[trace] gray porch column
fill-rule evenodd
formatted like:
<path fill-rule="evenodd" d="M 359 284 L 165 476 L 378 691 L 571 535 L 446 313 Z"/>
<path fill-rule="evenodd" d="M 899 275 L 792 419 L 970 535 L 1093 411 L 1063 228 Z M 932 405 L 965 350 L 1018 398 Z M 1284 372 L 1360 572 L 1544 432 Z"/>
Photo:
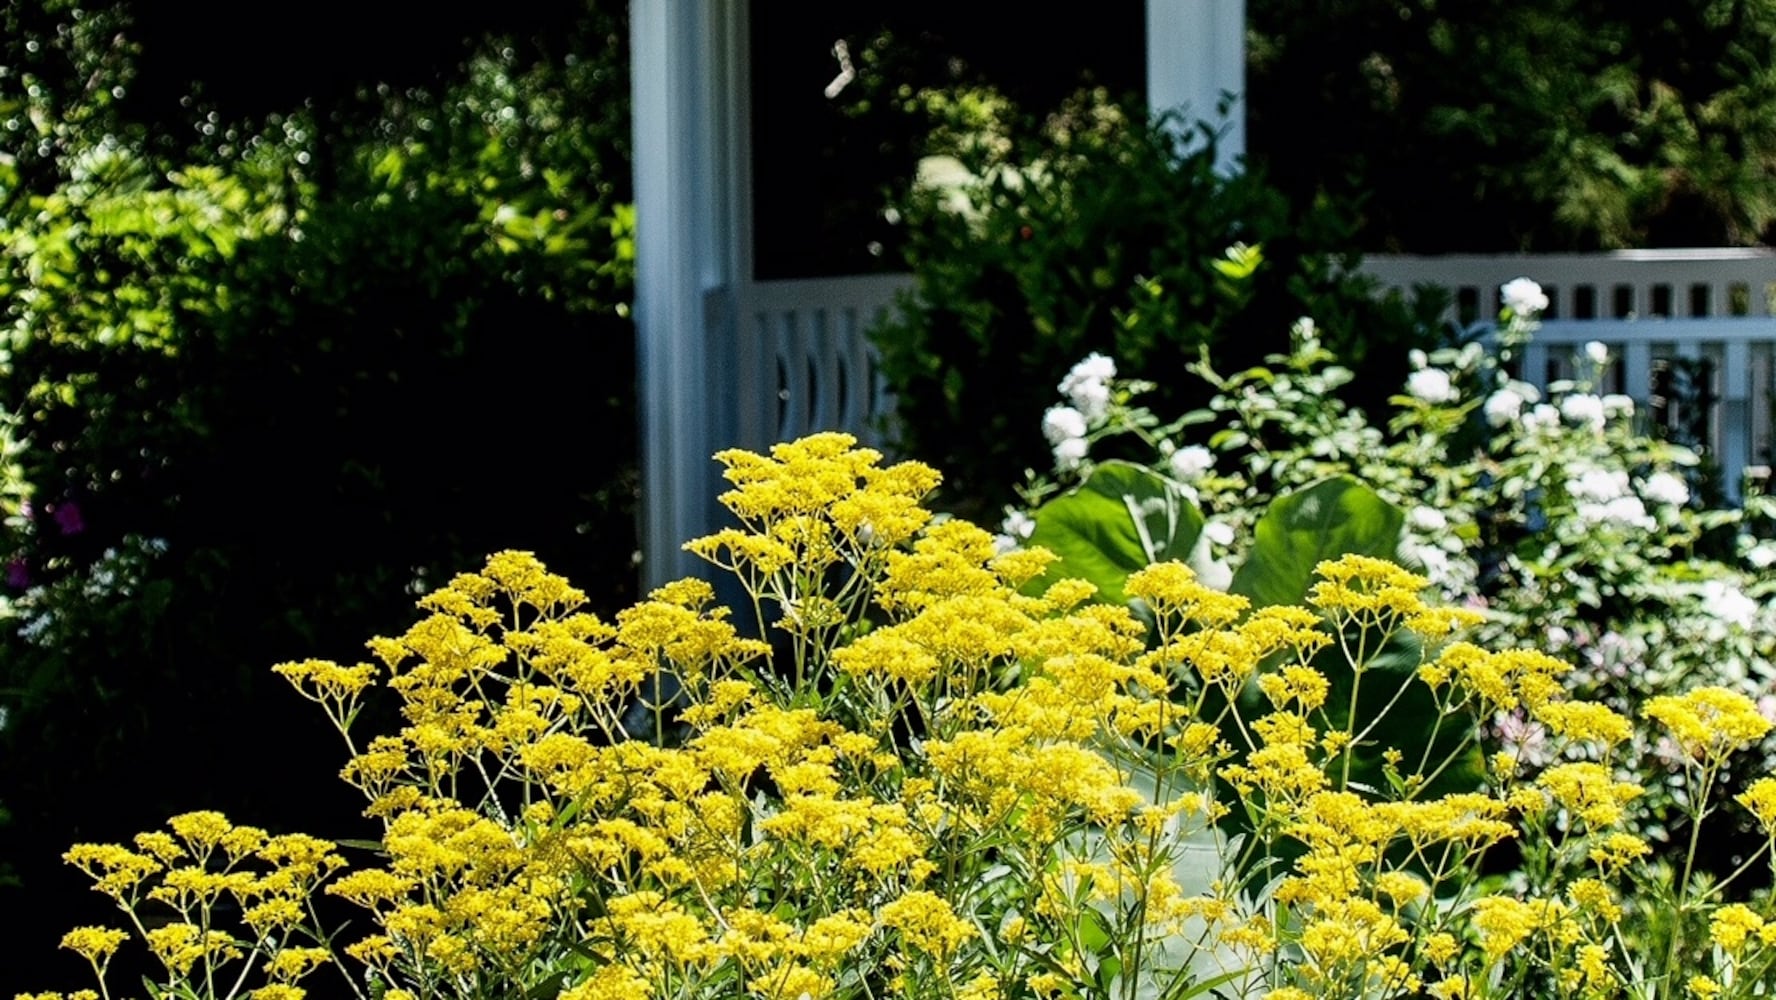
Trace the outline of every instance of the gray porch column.
<path fill-rule="evenodd" d="M 1216 160 L 1223 173 L 1235 170 L 1245 151 L 1245 0 L 1146 0 L 1148 102 L 1154 112 L 1183 108 L 1189 121 L 1204 120 L 1224 126 Z M 1225 122 L 1218 120 L 1217 109 L 1225 93 L 1236 95 Z"/>
<path fill-rule="evenodd" d="M 630 5 L 637 269 L 635 295 L 641 463 L 641 577 L 644 588 L 703 571 L 707 566 L 679 548 L 686 539 L 708 532 L 717 521 L 718 471 L 710 456 L 733 434 L 723 426 L 733 420 L 720 403 L 731 391 L 720 362 L 731 338 L 713 335 L 719 309 L 734 280 L 732 256 L 729 68 L 735 56 L 733 5 L 700 0 L 636 0 Z"/>

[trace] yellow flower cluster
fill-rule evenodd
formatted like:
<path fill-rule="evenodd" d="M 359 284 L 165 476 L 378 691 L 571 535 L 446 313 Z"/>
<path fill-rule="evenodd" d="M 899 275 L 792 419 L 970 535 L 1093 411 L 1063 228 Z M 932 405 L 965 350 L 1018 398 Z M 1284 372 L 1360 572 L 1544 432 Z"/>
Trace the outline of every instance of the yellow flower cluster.
<path fill-rule="evenodd" d="M 674 582 L 607 622 L 584 611 L 585 596 L 525 553 L 502 553 L 420 602 L 425 617 L 398 637 L 373 639 L 369 666 L 301 660 L 275 669 L 334 718 L 352 750 L 340 777 L 361 791 L 380 831 L 378 859 L 347 873 L 334 843 L 233 825 L 219 813 L 189 813 L 127 845 L 77 845 L 66 856 L 128 914 L 174 988 L 249 964 L 262 981 L 251 996 L 297 1000 L 318 968 L 340 962 L 312 917 L 317 893 L 361 907 L 369 931 L 338 941 L 384 997 L 753 998 L 1092 996 L 1113 967 L 1136 995 L 1216 978 L 1240 996 L 1478 996 L 1524 970 L 1569 996 L 1606 997 L 1623 984 L 1621 880 L 1651 849 L 1618 827 L 1640 791 L 1610 759 L 1630 734 L 1619 714 L 1563 696 L 1560 661 L 1533 651 L 1486 651 L 1456 636 L 1475 616 L 1425 605 L 1423 580 L 1385 561 L 1355 555 L 1323 563 L 1306 607 L 1253 607 L 1171 562 L 1132 573 L 1125 589 L 1152 617 L 1097 603 L 1081 580 L 1039 585 L 1053 554 L 998 551 L 986 531 L 919 506 L 938 476 L 919 464 L 888 465 L 844 435 L 824 434 L 757 454 L 725 452 L 726 504 L 741 524 L 687 547 L 739 576 L 754 604 L 746 635 L 701 580 Z M 1647 707 L 1687 752 L 1711 762 L 1761 734 L 1739 702 L 1705 690 Z M 1565 757 L 1531 778 L 1484 765 L 1474 714 L 1522 707 L 1552 732 Z M 1774 946 L 1771 915 L 1743 905 L 1712 911 L 1711 942 L 1743 970 Z M 1549 866 L 1517 894 L 1480 888 L 1485 851 L 1506 840 L 1536 836 Z M 102 977 L 126 932 L 82 926 L 63 941 Z M 399 698 L 397 726 L 363 740 L 351 731 L 367 696 Z M 1387 746 L 1401 704 L 1427 705 L 1423 745 Z M 1776 779 L 1761 779 L 1738 802 L 1776 831 Z M 1422 654 L 1416 670 L 1377 669 L 1369 659 L 1397 637 Z M 1180 880 L 1205 840 L 1220 849 L 1206 889 Z M 247 933 L 223 932 L 219 914 L 237 906 Z"/>

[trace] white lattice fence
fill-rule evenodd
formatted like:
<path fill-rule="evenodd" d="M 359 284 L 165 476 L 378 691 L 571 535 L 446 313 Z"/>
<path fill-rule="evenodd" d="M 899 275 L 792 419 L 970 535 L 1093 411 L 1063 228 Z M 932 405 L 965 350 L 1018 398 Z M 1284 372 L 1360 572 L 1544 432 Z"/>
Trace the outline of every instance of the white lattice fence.
<path fill-rule="evenodd" d="M 1371 257 L 1363 267 L 1388 287 L 1407 289 L 1424 285 L 1446 288 L 1453 296 L 1448 318 L 1465 325 L 1497 317 L 1499 286 L 1519 276 L 1540 282 L 1552 303 L 1534 340 L 1524 352 L 1520 377 L 1542 386 L 1577 373 L 1573 360 L 1591 340 L 1605 344 L 1613 357 L 1601 390 L 1626 394 L 1645 410 L 1674 425 L 1699 415 L 1706 445 L 1720 463 L 1729 495 L 1738 498 L 1744 468 L 1771 463 L 1773 398 L 1776 394 L 1776 318 L 1772 318 L 1772 299 L 1776 294 L 1776 254 L 1751 248 L 1620 252 L 1588 255 Z M 1670 391 L 1671 381 L 1689 371 L 1700 373 L 1703 413 L 1685 413 Z"/>
<path fill-rule="evenodd" d="M 866 334 L 874 319 L 892 306 L 898 293 L 913 286 L 910 276 L 886 275 L 825 280 L 786 281 L 751 284 L 736 297 L 736 379 L 740 387 L 738 429 L 742 446 L 757 449 L 818 431 L 841 430 L 857 435 L 864 443 L 880 444 L 882 422 L 893 412 L 892 400 L 877 369 L 875 351 Z"/>

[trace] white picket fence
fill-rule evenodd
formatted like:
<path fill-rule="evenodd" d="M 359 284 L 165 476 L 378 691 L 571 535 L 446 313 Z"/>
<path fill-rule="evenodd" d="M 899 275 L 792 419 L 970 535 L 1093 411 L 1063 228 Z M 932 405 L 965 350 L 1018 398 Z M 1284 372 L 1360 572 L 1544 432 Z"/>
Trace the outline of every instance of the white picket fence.
<path fill-rule="evenodd" d="M 1626 393 L 1640 409 L 1674 425 L 1689 421 L 1704 428 L 1705 445 L 1720 464 L 1729 496 L 1738 497 L 1745 468 L 1771 464 L 1773 398 L 1776 394 L 1776 253 L 1745 248 L 1515 256 L 1370 257 L 1361 267 L 1388 288 L 1441 287 L 1452 295 L 1449 319 L 1464 325 L 1483 324 L 1497 318 L 1499 286 L 1521 275 L 1540 282 L 1552 303 L 1534 340 L 1524 353 L 1519 377 L 1542 386 L 1575 375 L 1574 359 L 1591 340 L 1605 343 L 1613 357 L 1600 391 Z M 738 441 L 758 449 L 818 430 L 843 429 L 876 444 L 893 407 L 865 332 L 912 282 L 905 275 L 755 283 L 734 295 L 733 355 Z M 1696 415 L 1662 390 L 1662 378 L 1700 361 L 1707 411 Z"/>
<path fill-rule="evenodd" d="M 1771 305 L 1776 293 L 1776 253 L 1751 249 L 1693 249 L 1580 254 L 1502 256 L 1370 257 L 1362 267 L 1387 287 L 1405 289 L 1428 285 L 1443 288 L 1453 296 L 1448 318 L 1464 325 L 1489 322 L 1499 314 L 1499 286 L 1519 276 L 1539 282 L 1551 301 L 1540 328 L 1523 355 L 1519 377 L 1540 386 L 1578 374 L 1574 361 L 1589 341 L 1603 342 L 1612 356 L 1600 391 L 1628 394 L 1640 409 L 1671 425 L 1700 426 L 1704 445 L 1719 464 L 1729 499 L 1740 497 L 1747 468 L 1766 467 L 1771 463 L 1772 400 L 1776 393 L 1776 324 Z M 1687 412 L 1683 400 L 1668 394 L 1669 380 L 1686 374 L 1686 369 L 1699 375 L 1703 413 Z"/>
<path fill-rule="evenodd" d="M 757 449 L 824 430 L 845 430 L 867 444 L 881 444 L 883 425 L 893 412 L 892 400 L 876 365 L 876 352 L 866 333 L 878 317 L 894 306 L 897 294 L 912 287 L 910 275 L 884 275 L 768 282 L 747 285 L 736 296 L 736 379 L 740 387 L 736 430 L 742 446 Z"/>

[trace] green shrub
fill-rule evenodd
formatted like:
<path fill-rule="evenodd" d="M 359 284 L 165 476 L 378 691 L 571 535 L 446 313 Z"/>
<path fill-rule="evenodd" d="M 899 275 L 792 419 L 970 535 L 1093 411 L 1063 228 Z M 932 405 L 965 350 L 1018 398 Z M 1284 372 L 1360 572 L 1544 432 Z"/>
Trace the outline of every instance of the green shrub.
<path fill-rule="evenodd" d="M 1196 400 L 1181 375 L 1204 347 L 1229 367 L 1260 360 L 1299 315 L 1315 315 L 1344 355 L 1394 385 L 1407 349 L 1426 338 L 1429 326 L 1398 300 L 1377 301 L 1368 282 L 1349 271 L 1351 216 L 1326 204 L 1293 206 L 1255 174 L 1217 176 L 1212 145 L 1198 142 L 1193 152 L 1162 123 L 1149 125 L 1087 98 L 1031 139 L 1000 138 L 955 148 L 973 177 L 959 188 L 915 190 L 898 210 L 907 223 L 906 254 L 918 282 L 902 313 L 874 330 L 887 381 L 897 395 L 900 441 L 908 453 L 955 471 L 949 503 L 965 497 L 992 511 L 1028 468 L 1047 467 L 1043 444 L 1023 433 L 1048 407 L 1053 388 L 1040 373 L 1060 371 L 1093 350 L 1114 356 L 1156 382 L 1158 402 L 1183 409 Z"/>
<path fill-rule="evenodd" d="M 18 818 L 0 839 L 31 894 L 0 909 L 55 912 L 58 841 L 136 823 L 167 811 L 159 774 L 195 766 L 204 786 L 244 788 L 270 824 L 336 823 L 354 812 L 342 797 L 292 775 L 280 748 L 313 728 L 273 699 L 263 712 L 225 709 L 275 698 L 257 664 L 317 647 L 348 655 L 365 632 L 399 620 L 405 599 L 498 548 L 521 546 L 578 569 L 594 607 L 620 607 L 634 592 L 634 442 L 627 88 L 623 14 L 593 10 L 567 44 L 577 59 L 518 44 L 490 43 L 436 90 L 365 91 L 357 105 L 322 121 L 305 112 L 221 127 L 206 145 L 172 151 L 108 102 L 130 79 L 130 49 L 84 16 L 63 34 L 44 28 L 37 48 L 67 63 L 32 64 L 23 38 L 8 38 L 0 100 L 42 143 L 0 167 L 0 289 L 6 338 L 0 364 L 6 579 L 0 609 L 0 799 Z M 99 85 L 67 91 L 92 66 Z M 566 460 L 562 440 L 584 441 Z"/>

